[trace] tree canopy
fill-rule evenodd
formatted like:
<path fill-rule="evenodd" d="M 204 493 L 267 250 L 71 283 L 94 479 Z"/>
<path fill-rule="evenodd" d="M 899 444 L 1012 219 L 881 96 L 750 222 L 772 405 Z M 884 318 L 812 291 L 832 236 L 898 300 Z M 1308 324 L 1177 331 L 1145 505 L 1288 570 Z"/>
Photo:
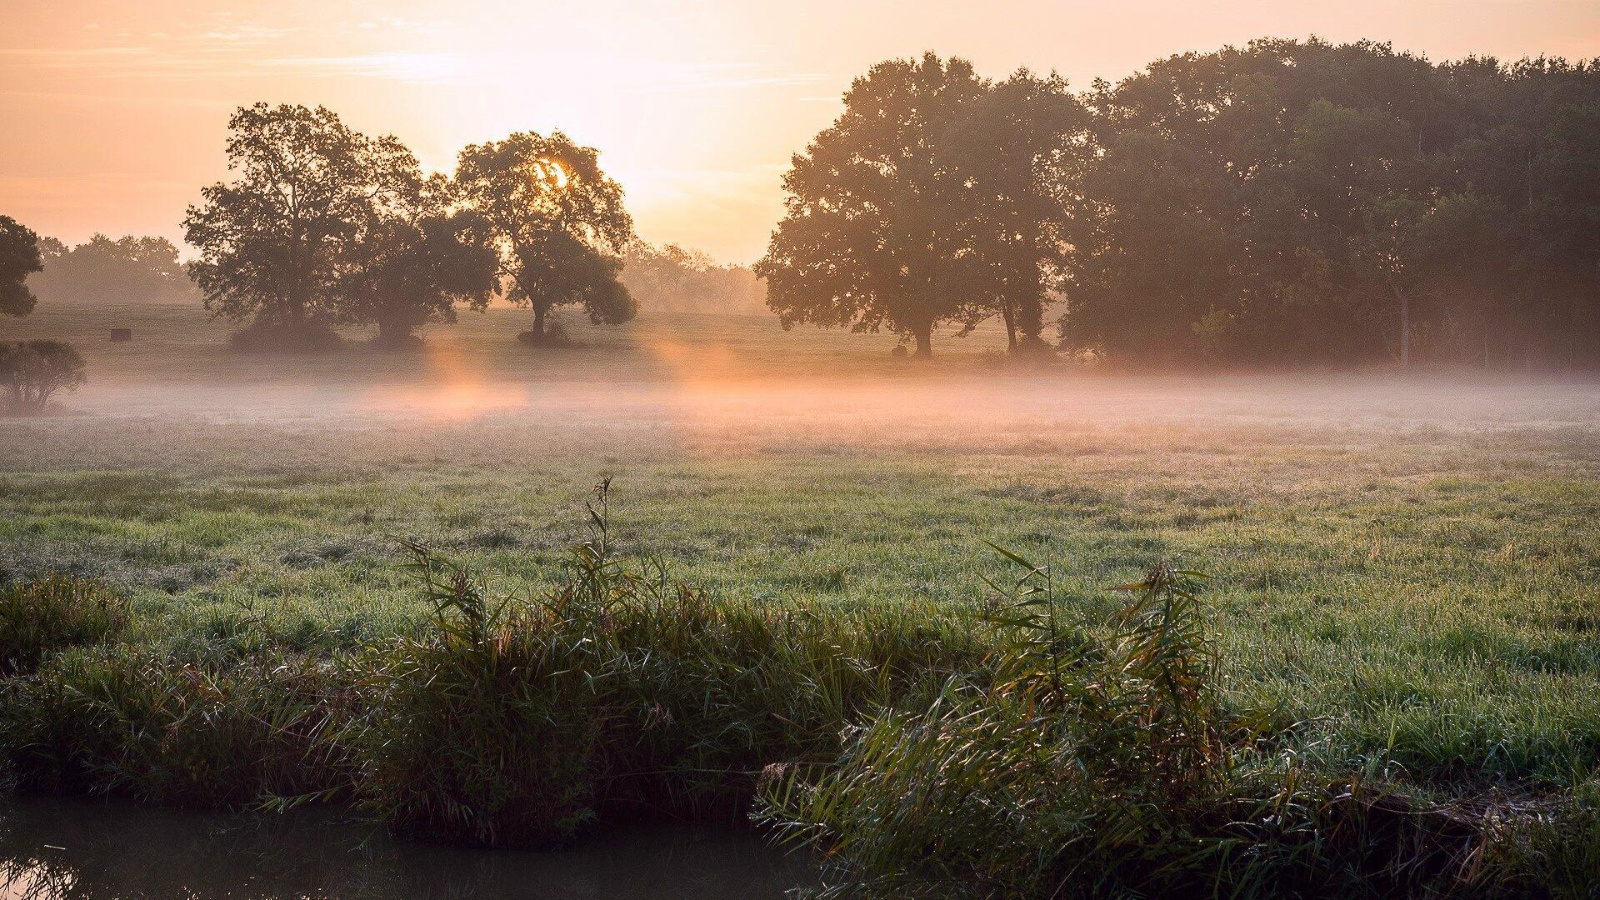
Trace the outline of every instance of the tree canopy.
<path fill-rule="evenodd" d="M 450 183 L 440 175 L 428 180 L 419 191 L 409 193 L 369 227 L 362 239 L 349 249 L 340 268 L 341 319 L 349 323 L 378 325 L 377 345 L 396 349 L 419 343 L 413 331 L 424 324 L 455 322 L 455 305 L 462 302 L 482 311 L 497 288 L 497 257 L 482 222 L 473 214 L 450 212 Z"/>
<path fill-rule="evenodd" d="M 36 298 L 26 282 L 29 275 L 43 269 L 37 234 L 10 217 L 0 215 L 0 314 L 22 316 L 29 314 L 36 304 Z"/>
<path fill-rule="evenodd" d="M 787 208 L 756 271 L 769 282 L 768 301 L 787 327 L 799 323 L 898 332 L 928 355 L 933 327 L 1002 318 L 1013 349 L 1042 348 L 1044 309 L 1057 306 L 1059 348 L 1125 363 L 1346 364 L 1413 360 L 1564 366 L 1600 364 L 1600 114 L 1600 64 L 1540 58 L 1509 65 L 1479 57 L 1440 65 L 1381 43 L 1271 40 L 1163 59 L 1115 85 L 1100 81 L 1076 96 L 1058 79 L 1021 71 L 1001 82 L 985 81 L 960 59 L 891 60 L 875 66 L 846 92 L 844 113 L 795 158 L 785 181 Z"/>
<path fill-rule="evenodd" d="M 258 104 L 238 109 L 231 119 L 227 153 L 234 180 L 204 188 L 202 205 L 190 207 L 184 222 L 187 242 L 199 249 L 201 258 L 190 264 L 190 273 L 203 292 L 208 310 L 236 321 L 254 317 L 257 323 L 293 334 L 323 327 L 341 319 L 343 269 L 350 253 L 384 217 L 389 207 L 412 198 L 420 188 L 420 169 L 413 155 L 393 137 L 370 138 L 345 126 L 333 112 L 321 107 Z"/>
<path fill-rule="evenodd" d="M 56 392 L 74 390 L 85 382 L 85 362 L 76 350 L 68 344 L 51 340 L 31 340 L 12 343 L 0 343 L 0 384 L 8 395 L 0 401 L 8 411 L 28 413 L 41 411 Z"/>
<path fill-rule="evenodd" d="M 1134 362 L 1162 359 L 1258 363 L 1409 361 L 1415 352 L 1438 361 L 1600 363 L 1600 186 L 1600 71 L 1593 65 L 1540 59 L 1507 66 L 1487 58 L 1438 65 L 1380 43 L 1264 40 L 1239 48 L 1171 57 L 1114 86 L 1099 82 L 1085 99 L 1093 113 L 1093 149 L 1070 207 L 1063 344 Z"/>
<path fill-rule="evenodd" d="M 755 272 L 768 281 L 768 302 L 787 329 L 797 323 L 875 332 L 884 327 L 915 340 L 917 356 L 931 356 L 931 332 L 940 322 L 972 322 L 984 316 L 964 228 L 968 190 L 951 155 L 944 152 L 947 137 L 989 88 L 967 61 L 926 55 L 919 60 L 892 60 L 878 64 L 850 86 L 842 115 L 797 155 L 783 181 L 787 196 L 785 214 Z"/>
<path fill-rule="evenodd" d="M 533 344 L 547 341 L 546 317 L 552 308 L 580 303 L 593 323 L 617 324 L 633 318 L 638 307 L 618 278 L 622 269 L 621 255 L 634 239 L 632 220 L 624 205 L 622 187 L 602 171 L 595 148 L 578 145 L 558 130 L 546 136 L 530 132 L 516 133 L 503 140 L 468 146 L 460 152 L 456 175 L 457 197 L 464 207 L 475 213 L 498 252 L 507 299 L 533 308 L 534 326 L 523 338 Z"/>

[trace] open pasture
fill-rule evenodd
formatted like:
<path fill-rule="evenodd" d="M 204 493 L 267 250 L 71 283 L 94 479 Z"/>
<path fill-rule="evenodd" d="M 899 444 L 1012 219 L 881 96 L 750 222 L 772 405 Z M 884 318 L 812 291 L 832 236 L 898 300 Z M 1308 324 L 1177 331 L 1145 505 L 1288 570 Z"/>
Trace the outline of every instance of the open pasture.
<path fill-rule="evenodd" d="M 533 352 L 512 343 L 516 312 L 497 309 L 431 335 L 426 352 L 244 357 L 224 350 L 225 329 L 185 307 L 104 311 L 46 310 L 16 327 L 71 338 L 87 349 L 92 381 L 54 416 L 0 422 L 0 567 L 13 579 L 59 570 L 96 575 L 131 592 L 137 616 L 129 639 L 167 647 L 274 639 L 329 650 L 394 633 L 427 609 L 399 568 L 402 538 L 422 540 L 518 591 L 535 590 L 582 531 L 581 502 L 599 476 L 613 476 L 615 526 L 625 553 L 659 554 L 674 574 L 724 596 L 802 607 L 906 607 L 935 615 L 978 607 L 1004 569 L 985 539 L 1054 564 L 1065 613 L 1094 629 L 1116 602 L 1104 589 L 1169 556 L 1204 570 L 1232 699 L 1301 726 L 1326 753 L 1384 757 L 1444 789 L 1565 783 L 1600 760 L 1600 385 L 1440 372 L 1400 381 L 1357 374 L 1205 377 L 1092 375 L 1074 369 L 1016 370 L 995 363 L 996 333 L 946 340 L 931 367 L 889 358 L 892 338 L 779 329 L 771 320 L 648 316 L 620 329 L 570 326 L 580 347 Z M 136 329 L 131 345 L 90 341 L 113 321 Z"/>

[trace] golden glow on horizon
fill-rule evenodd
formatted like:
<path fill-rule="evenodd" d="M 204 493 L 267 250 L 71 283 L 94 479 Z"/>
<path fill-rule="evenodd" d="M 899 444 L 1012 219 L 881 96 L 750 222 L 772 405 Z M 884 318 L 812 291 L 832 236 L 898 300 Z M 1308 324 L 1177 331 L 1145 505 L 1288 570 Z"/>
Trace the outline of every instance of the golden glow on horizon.
<path fill-rule="evenodd" d="M 204 184 L 224 176 L 224 127 L 231 108 L 254 101 L 325 104 L 364 132 L 397 134 L 430 170 L 450 170 L 458 148 L 518 131 L 559 129 L 601 150 L 601 165 L 623 185 L 642 237 L 702 248 L 724 260 L 749 261 L 759 254 L 781 210 L 780 177 L 791 155 L 838 113 L 841 91 L 874 61 L 931 50 L 970 57 L 988 75 L 1020 67 L 1059 71 L 1081 88 L 1096 76 L 1118 79 L 1157 57 L 1270 35 L 1384 39 L 1439 60 L 1481 52 L 1511 58 L 1541 53 L 1580 57 L 1600 56 L 1600 3 L 1565 0 L 1352 0 L 1338 4 L 1257 0 L 1202 5 L 1183 0 L 1136 0 L 1114 5 L 1075 0 L 997 0 L 981 20 L 957 0 L 817 0 L 804 4 L 682 0 L 647 5 L 625 0 L 591 0 L 587 3 L 390 0 L 145 0 L 7 0 L 0 63 L 0 208 L 44 233 L 76 243 L 96 231 L 182 236 L 177 224 Z"/>

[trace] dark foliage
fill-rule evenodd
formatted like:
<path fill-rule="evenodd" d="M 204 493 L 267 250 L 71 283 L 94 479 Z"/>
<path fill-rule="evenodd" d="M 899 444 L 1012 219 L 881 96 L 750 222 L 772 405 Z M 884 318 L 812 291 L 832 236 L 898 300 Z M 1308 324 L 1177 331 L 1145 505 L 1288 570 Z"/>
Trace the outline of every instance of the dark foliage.
<path fill-rule="evenodd" d="M 58 391 L 71 391 L 86 382 L 86 365 L 80 354 L 70 345 L 59 341 L 33 340 L 13 343 L 0 343 L 0 385 L 6 392 L 3 402 L 10 411 L 20 413 L 40 412 Z"/>
<path fill-rule="evenodd" d="M 622 188 L 600 168 L 597 150 L 577 144 L 558 130 L 547 136 L 529 132 L 516 133 L 501 141 L 469 146 L 460 153 L 456 177 L 457 196 L 482 225 L 484 242 L 499 248 L 499 271 L 508 300 L 531 307 L 535 316 L 529 344 L 545 343 L 547 315 L 555 307 L 580 304 L 592 323 L 617 324 L 634 318 L 638 305 L 618 279 L 622 268 L 621 255 L 634 239 L 632 219 L 624 207 Z"/>
<path fill-rule="evenodd" d="M 22 316 L 29 314 L 36 304 L 36 298 L 26 282 L 30 273 L 41 271 L 42 265 L 38 235 L 9 216 L 0 215 L 0 314 Z"/>
<path fill-rule="evenodd" d="M 1094 112 L 1093 149 L 1073 200 L 1061 335 L 1066 346 L 1139 366 L 1165 361 L 1287 364 L 1431 361 L 1560 366 L 1600 364 L 1600 251 L 1593 173 L 1600 164 L 1600 68 L 1545 58 L 1507 66 L 1486 58 L 1438 65 L 1379 43 L 1263 40 L 1241 48 L 1173 56 L 1114 86 L 1099 82 L 1085 100 Z"/>

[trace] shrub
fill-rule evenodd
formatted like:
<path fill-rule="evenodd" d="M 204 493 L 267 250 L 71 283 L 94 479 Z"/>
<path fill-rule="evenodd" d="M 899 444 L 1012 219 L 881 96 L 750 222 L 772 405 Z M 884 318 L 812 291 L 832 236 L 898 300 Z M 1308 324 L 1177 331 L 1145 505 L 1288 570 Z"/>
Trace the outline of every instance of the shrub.
<path fill-rule="evenodd" d="M 127 622 L 126 600 L 97 581 L 68 575 L 52 574 L 38 580 L 13 583 L 0 589 L 0 677 L 33 672 L 47 656 L 68 647 L 99 642 L 121 630 Z"/>
<path fill-rule="evenodd" d="M 543 332 L 532 330 L 518 332 L 517 339 L 521 344 L 531 347 L 554 348 L 568 348 L 574 345 L 572 340 L 564 326 L 557 322 L 552 321 L 546 324 Z"/>
<path fill-rule="evenodd" d="M 229 344 L 233 350 L 243 352 L 320 352 L 338 350 L 344 347 L 344 339 L 329 326 L 317 323 L 283 324 L 259 319 L 229 336 Z"/>
<path fill-rule="evenodd" d="M 72 346 L 63 342 L 46 340 L 33 340 L 6 344 L 0 342 L 0 383 L 8 392 L 7 405 L 13 411 L 27 413 L 41 411 L 53 395 L 60 391 L 73 391 L 86 381 L 84 360 Z"/>

